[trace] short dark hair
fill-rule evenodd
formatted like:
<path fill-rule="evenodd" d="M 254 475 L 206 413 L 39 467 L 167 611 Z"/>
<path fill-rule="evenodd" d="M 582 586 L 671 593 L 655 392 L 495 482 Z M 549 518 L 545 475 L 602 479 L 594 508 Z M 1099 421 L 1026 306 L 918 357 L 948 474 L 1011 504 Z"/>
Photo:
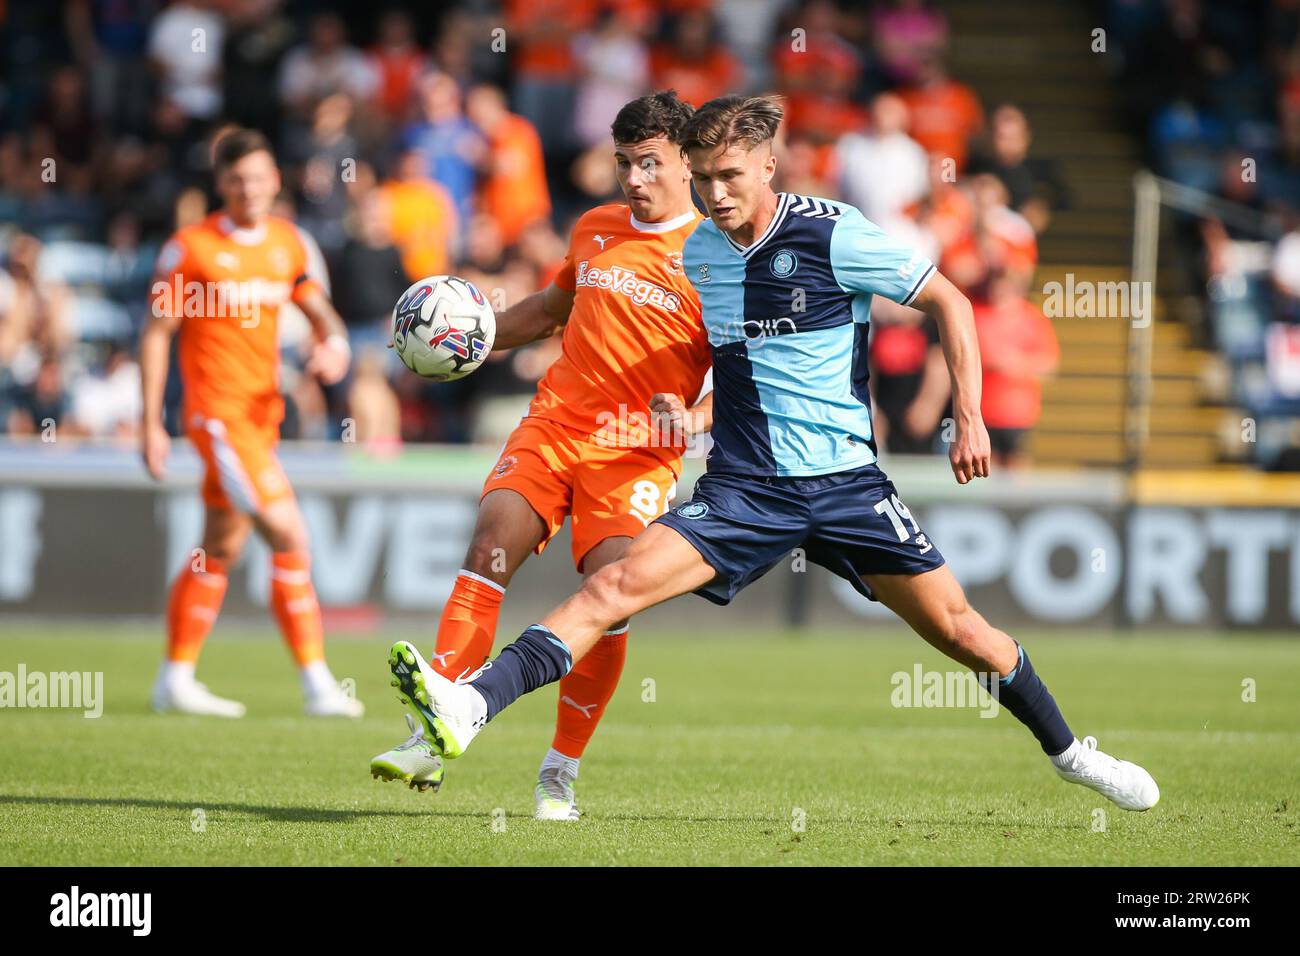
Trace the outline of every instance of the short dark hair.
<path fill-rule="evenodd" d="M 741 145 L 749 149 L 774 138 L 784 115 L 779 97 L 773 95 L 747 96 L 733 94 L 709 100 L 695 112 L 683 131 L 681 145 L 684 150 L 703 148 L 708 149 Z"/>
<path fill-rule="evenodd" d="M 681 132 L 694 112 L 693 107 L 679 98 L 675 90 L 668 89 L 643 96 L 623 105 L 610 127 L 615 143 L 622 144 L 634 143 L 662 135 L 674 144 L 681 145 Z"/>
<path fill-rule="evenodd" d="M 218 173 L 244 157 L 259 151 L 265 151 L 274 156 L 270 142 L 263 133 L 254 129 L 236 128 L 220 136 L 213 148 L 213 169 Z"/>

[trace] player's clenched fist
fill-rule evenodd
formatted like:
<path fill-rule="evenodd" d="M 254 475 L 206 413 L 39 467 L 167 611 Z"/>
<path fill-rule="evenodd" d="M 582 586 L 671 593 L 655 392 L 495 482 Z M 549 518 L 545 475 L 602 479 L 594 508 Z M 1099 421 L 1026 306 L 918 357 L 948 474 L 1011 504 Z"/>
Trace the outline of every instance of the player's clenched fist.
<path fill-rule="evenodd" d="M 981 418 L 977 418 L 957 426 L 955 439 L 950 454 L 950 462 L 959 485 L 967 483 L 976 477 L 988 477 L 990 473 L 991 445 L 987 430 Z"/>
<path fill-rule="evenodd" d="M 306 370 L 326 385 L 335 384 L 346 375 L 351 360 L 351 349 L 346 337 L 339 335 L 331 335 L 322 342 L 316 344 L 306 364 Z"/>
<path fill-rule="evenodd" d="M 670 393 L 657 393 L 651 397 L 650 406 L 652 425 L 657 435 L 663 436 L 676 435 L 686 435 L 691 433 L 688 420 L 688 410 L 680 396 Z"/>
<path fill-rule="evenodd" d="M 165 474 L 166 462 L 170 447 L 170 437 L 163 426 L 159 423 L 153 423 L 143 427 L 142 440 L 142 454 L 146 468 L 151 477 L 157 480 L 162 480 Z"/>

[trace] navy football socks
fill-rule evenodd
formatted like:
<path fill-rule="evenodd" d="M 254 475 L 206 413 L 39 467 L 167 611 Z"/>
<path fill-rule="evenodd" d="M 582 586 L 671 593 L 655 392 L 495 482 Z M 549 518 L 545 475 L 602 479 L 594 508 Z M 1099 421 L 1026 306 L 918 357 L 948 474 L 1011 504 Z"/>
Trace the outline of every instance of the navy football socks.
<path fill-rule="evenodd" d="M 1067 725 L 1056 703 L 1043 682 L 1037 675 L 1027 654 L 1017 641 L 1020 661 L 1010 674 L 998 680 L 997 698 L 1015 717 L 1028 727 L 1040 743 L 1044 752 L 1051 757 L 1063 752 L 1074 742 L 1075 737 Z"/>
<path fill-rule="evenodd" d="M 483 668 L 481 675 L 469 682 L 483 697 L 487 705 L 487 717 L 489 721 L 518 698 L 546 684 L 557 681 L 567 674 L 573 665 L 572 657 L 566 645 L 544 626 L 537 624 L 525 629 L 517 640 L 503 649 L 500 655 Z"/>

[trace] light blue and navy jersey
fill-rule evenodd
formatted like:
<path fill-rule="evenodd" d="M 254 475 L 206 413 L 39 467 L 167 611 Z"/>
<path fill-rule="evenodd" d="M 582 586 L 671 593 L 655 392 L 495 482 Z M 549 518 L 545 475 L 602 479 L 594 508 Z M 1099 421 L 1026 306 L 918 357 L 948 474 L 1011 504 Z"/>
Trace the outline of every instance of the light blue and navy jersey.
<path fill-rule="evenodd" d="M 749 248 L 739 246 L 707 219 L 685 241 L 683 267 L 699 296 L 712 351 L 715 397 L 709 472 L 772 476 L 811 476 L 845 471 L 876 461 L 868 392 L 867 338 L 872 295 L 879 294 L 903 305 L 911 304 L 936 269 L 929 259 L 909 246 L 891 239 L 854 207 L 831 200 L 781 193 L 775 215 L 762 235 Z"/>

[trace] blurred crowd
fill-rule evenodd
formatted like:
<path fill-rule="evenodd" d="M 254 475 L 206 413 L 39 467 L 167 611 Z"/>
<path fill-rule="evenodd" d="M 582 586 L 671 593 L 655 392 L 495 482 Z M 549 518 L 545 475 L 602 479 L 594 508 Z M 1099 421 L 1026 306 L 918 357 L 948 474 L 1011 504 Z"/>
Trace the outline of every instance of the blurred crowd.
<path fill-rule="evenodd" d="M 1300 470 L 1300 3 L 1295 0 L 1107 0 L 1108 29 L 1118 49 L 1133 122 L 1148 144 L 1150 164 L 1159 174 L 1224 202 L 1196 212 L 1180 212 L 1174 232 L 1198 290 L 1204 290 L 1205 340 L 1222 354 L 1231 372 L 1226 400 L 1240 408 L 1257 427 L 1236 430 L 1224 446 L 1266 468 Z"/>
<path fill-rule="evenodd" d="M 569 227 L 590 206 L 618 197 L 607 130 L 620 105 L 645 91 L 672 87 L 695 106 L 723 93 L 775 90 L 785 95 L 787 121 L 779 147 L 778 188 L 849 201 L 888 231 L 918 244 L 974 299 L 985 358 L 985 413 L 999 457 L 1014 463 L 1038 414 L 1040 383 L 1057 361 L 1051 325 L 1028 299 L 1040 234 L 1070 197 L 1055 169 L 1032 154 L 1032 133 L 1023 113 L 1011 104 L 985 104 L 947 70 L 948 23 L 940 8 L 924 0 L 835 3 L 830 0 L 478 0 L 357 6 L 269 0 L 70 0 L 63 4 L 4 4 L 4 83 L 0 114 L 0 432 L 37 435 L 52 421 L 62 434 L 132 437 L 139 425 L 139 391 L 133 354 L 156 250 L 173 229 L 203 217 L 213 206 L 209 144 L 228 123 L 257 127 L 272 137 L 286 178 L 280 210 L 314 239 L 313 256 L 356 343 L 357 362 L 346 385 L 324 394 L 300 369 L 308 327 L 290 312 L 282 321 L 283 383 L 291 404 L 286 437 L 458 442 L 495 439 L 510 426 L 560 346 L 554 339 L 501 355 L 463 381 L 435 386 L 393 367 L 385 322 L 393 301 L 416 277 L 453 271 L 494 292 L 494 306 L 509 305 L 548 283 L 565 255 Z M 879 434 L 891 451 L 942 450 L 949 395 L 936 328 L 919 313 L 877 299 L 871 353 Z M 180 394 L 174 381 L 168 397 L 173 414 Z"/>

